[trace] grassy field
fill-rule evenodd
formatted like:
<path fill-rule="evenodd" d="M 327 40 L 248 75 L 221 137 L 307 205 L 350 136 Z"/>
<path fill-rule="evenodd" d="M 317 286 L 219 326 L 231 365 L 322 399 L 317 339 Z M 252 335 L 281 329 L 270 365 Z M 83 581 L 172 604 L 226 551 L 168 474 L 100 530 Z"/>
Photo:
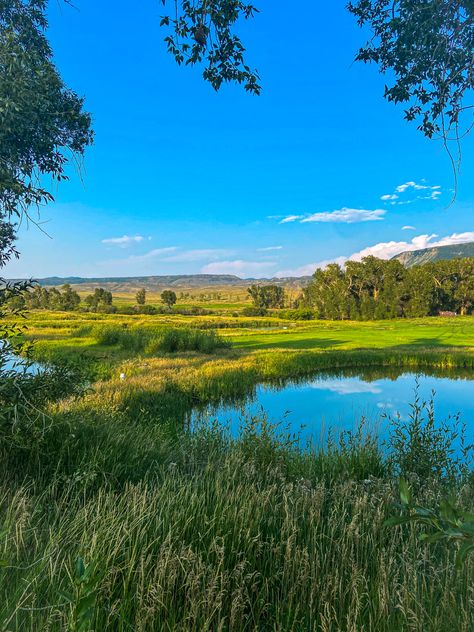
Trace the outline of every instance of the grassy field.
<path fill-rule="evenodd" d="M 450 492 L 462 506 L 474 506 L 472 479 L 464 474 L 449 482 L 434 466 L 449 453 L 449 444 L 429 436 L 411 446 L 415 463 L 431 463 L 433 469 L 400 472 L 375 438 L 361 431 L 312 452 L 303 452 L 282 427 L 271 427 L 264 417 L 244 420 L 238 439 L 213 426 L 186 432 L 188 411 L 213 401 L 245 399 L 260 381 L 296 378 L 321 370 L 391 367 L 396 372 L 405 369 L 474 371 L 474 318 L 405 320 L 366 323 L 316 322 L 295 323 L 276 318 L 248 318 L 219 315 L 192 317 L 174 315 L 138 316 L 36 312 L 27 317 L 28 336 L 37 340 L 35 353 L 38 360 L 73 363 L 92 383 L 85 395 L 68 397 L 16 423 L 11 437 L 0 441 L 0 508 L 4 528 L 0 528 L 0 629 L 16 631 L 201 631 L 436 632 L 471 631 L 474 625 L 474 562 L 470 558 L 461 571 L 454 568 L 454 550 L 441 543 L 430 547 L 419 540 L 415 525 L 388 530 L 381 525 L 394 511 L 398 474 L 408 477 L 418 500 L 432 506 Z M 215 330 L 231 348 L 222 348 L 211 339 Z M 188 350 L 166 351 L 171 343 L 187 346 Z"/>

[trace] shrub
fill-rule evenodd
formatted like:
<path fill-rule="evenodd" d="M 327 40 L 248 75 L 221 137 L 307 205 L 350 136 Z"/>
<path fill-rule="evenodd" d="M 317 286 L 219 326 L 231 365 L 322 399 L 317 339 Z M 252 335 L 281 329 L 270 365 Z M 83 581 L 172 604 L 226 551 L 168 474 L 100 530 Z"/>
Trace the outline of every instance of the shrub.
<path fill-rule="evenodd" d="M 139 305 L 135 307 L 134 313 L 136 313 L 146 315 L 155 315 L 160 312 L 157 308 L 152 305 L 146 304 L 142 304 L 144 305 Z"/>
<path fill-rule="evenodd" d="M 98 344 L 106 346 L 116 345 L 127 351 L 139 352 L 143 351 L 148 354 L 160 352 L 170 353 L 188 351 L 197 351 L 203 353 L 211 353 L 218 349 L 229 348 L 230 342 L 222 338 L 213 330 L 201 330 L 187 327 L 177 328 L 168 327 L 153 331 L 140 328 L 131 328 L 120 325 L 102 325 L 92 328 L 92 333 Z"/>
<path fill-rule="evenodd" d="M 460 422 L 459 415 L 449 416 L 447 420 L 438 423 L 435 418 L 434 403 L 434 392 L 428 403 L 420 400 L 417 384 L 415 391 L 414 403 L 410 404 L 411 411 L 408 420 L 403 420 L 399 414 L 395 417 L 387 416 L 390 429 L 390 436 L 388 441 L 389 455 L 389 461 L 397 474 L 403 477 L 413 478 L 413 474 L 423 482 L 432 479 L 452 485 L 466 477 L 470 470 L 472 445 L 466 445 L 465 436 L 465 425 Z"/>
<path fill-rule="evenodd" d="M 285 319 L 298 321 L 299 320 L 306 320 L 304 321 L 313 320 L 316 318 L 316 313 L 314 309 L 308 308 L 300 308 L 296 309 L 284 310 L 279 313 L 280 317 Z"/>
<path fill-rule="evenodd" d="M 169 353 L 184 351 L 197 351 L 203 353 L 211 353 L 218 349 L 226 348 L 230 348 L 230 342 L 222 338 L 214 330 L 203 330 L 187 328 L 164 328 L 158 335 L 150 341 L 146 348 L 146 353 L 154 353 L 158 351 Z"/>
<path fill-rule="evenodd" d="M 254 317 L 257 316 L 266 316 L 268 312 L 268 310 L 264 308 L 260 307 L 248 306 L 244 308 L 243 309 L 241 313 L 244 316 Z"/>

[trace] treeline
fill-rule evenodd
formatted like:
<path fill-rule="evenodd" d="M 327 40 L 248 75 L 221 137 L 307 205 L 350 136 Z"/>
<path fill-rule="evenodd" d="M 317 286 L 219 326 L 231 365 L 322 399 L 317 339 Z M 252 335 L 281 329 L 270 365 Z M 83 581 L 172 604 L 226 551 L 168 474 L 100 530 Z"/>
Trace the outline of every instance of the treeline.
<path fill-rule="evenodd" d="M 92 294 L 87 296 L 82 301 L 79 294 L 69 284 L 65 284 L 59 289 L 53 287 L 49 289 L 38 285 L 27 291 L 14 297 L 11 302 L 11 306 L 18 309 L 41 309 L 57 311 L 74 311 L 78 310 L 87 311 L 109 313 L 114 313 L 118 310 L 113 304 L 113 300 L 112 293 L 102 288 L 96 288 Z"/>
<path fill-rule="evenodd" d="M 324 269 L 317 269 L 309 285 L 304 289 L 301 304 L 314 310 L 316 318 L 331 319 L 371 320 L 404 317 L 420 317 L 437 315 L 441 312 L 449 312 L 465 315 L 473 312 L 474 302 L 474 259 L 470 258 L 439 261 L 406 269 L 398 260 L 382 260 L 369 255 L 360 262 L 348 261 L 343 268 L 337 264 L 330 264 Z"/>

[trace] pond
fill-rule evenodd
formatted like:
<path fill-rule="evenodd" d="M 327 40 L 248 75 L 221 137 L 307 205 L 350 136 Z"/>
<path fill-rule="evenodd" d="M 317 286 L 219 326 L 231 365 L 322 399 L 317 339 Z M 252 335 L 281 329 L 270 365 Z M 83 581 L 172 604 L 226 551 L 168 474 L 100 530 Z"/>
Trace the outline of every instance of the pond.
<path fill-rule="evenodd" d="M 383 438 L 387 436 L 389 423 L 387 417 L 400 415 L 401 419 L 408 419 L 416 390 L 421 401 L 429 401 L 434 393 L 435 412 L 437 421 L 443 421 L 459 413 L 461 421 L 467 423 L 467 437 L 470 441 L 474 435 L 474 375 L 471 371 L 447 372 L 434 371 L 423 375 L 391 369 L 378 368 L 367 371 L 342 371 L 331 375 L 321 374 L 302 381 L 276 385 L 265 384 L 257 386 L 252 396 L 237 405 L 222 405 L 195 412 L 191 421 L 195 423 L 201 419 L 216 420 L 230 427 L 232 434 L 237 434 L 242 419 L 265 413 L 270 421 L 278 423 L 283 420 L 290 432 L 299 432 L 303 441 L 309 440 L 316 444 L 327 437 L 328 429 L 336 433 L 357 428 L 362 417 Z"/>
<path fill-rule="evenodd" d="M 18 357 L 13 354 L 8 354 L 6 361 L 2 368 L 9 371 L 14 371 L 18 373 L 22 373 L 25 367 L 24 360 Z M 26 373 L 31 374 L 38 374 L 43 368 L 40 364 L 32 362 L 26 366 Z"/>

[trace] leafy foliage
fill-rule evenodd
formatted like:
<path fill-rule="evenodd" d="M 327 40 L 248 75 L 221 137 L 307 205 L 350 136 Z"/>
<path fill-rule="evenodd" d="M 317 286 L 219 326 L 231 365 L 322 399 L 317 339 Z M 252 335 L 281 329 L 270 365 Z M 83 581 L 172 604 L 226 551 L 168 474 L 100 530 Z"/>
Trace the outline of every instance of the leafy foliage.
<path fill-rule="evenodd" d="M 457 507 L 455 501 L 450 498 L 442 500 L 436 509 L 427 508 L 413 503 L 411 490 L 406 481 L 401 478 L 400 483 L 400 503 L 401 515 L 390 518 L 384 523 L 385 527 L 399 526 L 410 522 L 422 525 L 425 529 L 419 539 L 428 544 L 444 541 L 448 543 L 457 544 L 456 565 L 458 569 L 462 567 L 469 553 L 474 552 L 474 514 Z"/>
<path fill-rule="evenodd" d="M 52 53 L 44 33 L 47 24 L 45 16 L 46 0 L 10 0 L 0 2 L 0 269 L 17 253 L 14 246 L 15 234 L 15 221 L 23 216 L 30 217 L 31 206 L 39 207 L 53 199 L 52 194 L 43 187 L 44 175 L 56 181 L 67 179 L 65 169 L 71 157 L 80 157 L 92 140 L 90 115 L 83 111 L 83 99 L 66 87 L 52 61 Z M 28 366 L 8 368 L 12 351 L 24 351 L 21 341 L 22 326 L 15 324 L 5 324 L 5 316 L 20 315 L 23 308 L 22 296 L 31 283 L 9 283 L 0 278 L 0 331 L 1 421 L 16 419 L 20 410 L 31 410 L 31 402 L 23 398 L 26 386 L 37 383 L 25 374 Z"/>
<path fill-rule="evenodd" d="M 175 292 L 171 290 L 164 290 L 161 294 L 161 301 L 170 309 L 175 305 L 177 301 L 177 297 Z"/>
<path fill-rule="evenodd" d="M 165 39 L 168 49 L 178 64 L 194 65 L 204 62 L 203 78 L 210 83 L 215 90 L 219 90 L 223 83 L 232 82 L 243 84 L 246 91 L 258 95 L 261 90 L 258 73 L 247 65 L 244 58 L 245 49 L 240 39 L 233 31 L 233 27 L 240 18 L 249 19 L 258 11 L 252 4 L 238 0 L 201 0 L 197 3 L 190 0 L 174 0 L 174 16 L 166 15 L 161 18 L 161 26 L 170 27 L 171 33 Z M 168 1 L 162 0 L 162 4 L 166 6 Z"/>
<path fill-rule="evenodd" d="M 418 129 L 429 138 L 440 134 L 446 141 L 452 138 L 458 140 L 462 135 L 460 128 L 464 113 L 468 115 L 473 106 L 466 102 L 474 86 L 474 2 L 470 0 L 359 0 L 348 3 L 348 8 L 356 17 L 361 26 L 368 25 L 374 34 L 369 42 L 358 51 L 357 60 L 376 63 L 382 72 L 394 78 L 391 85 L 385 87 L 385 98 L 392 102 L 406 104 L 405 117 L 408 121 L 419 120 Z M 470 130 L 471 119 L 467 123 Z"/>
<path fill-rule="evenodd" d="M 144 288 L 139 289 L 136 294 L 136 299 L 137 305 L 143 306 L 146 302 L 146 289 Z"/>
<path fill-rule="evenodd" d="M 51 193 L 42 186 L 42 176 L 47 175 L 58 181 L 67 179 L 65 168 L 72 155 L 80 156 L 92 141 L 91 122 L 90 115 L 83 111 L 83 99 L 66 87 L 52 61 L 52 52 L 44 34 L 47 24 L 45 14 L 46 1 L 42 0 L 11 0 L 0 3 L 0 217 L 3 221 L 21 213 L 28 213 L 32 205 L 38 206 L 53 200 Z"/>
<path fill-rule="evenodd" d="M 466 426 L 461 423 L 458 414 L 443 421 L 436 420 L 433 393 L 430 402 L 422 402 L 416 387 L 414 400 L 410 405 L 411 412 L 407 420 L 402 419 L 399 414 L 395 417 L 386 416 L 390 434 L 388 444 L 391 466 L 395 473 L 403 477 L 415 477 L 424 483 L 428 480 L 434 479 L 442 483 L 446 483 L 452 486 L 466 478 L 472 466 L 472 454 L 473 446 L 466 443 Z"/>
<path fill-rule="evenodd" d="M 343 269 L 337 264 L 330 264 L 324 270 L 320 269 L 316 270 L 310 283 L 304 291 L 302 303 L 315 309 L 319 318 L 340 320 L 349 319 L 370 320 L 403 317 L 420 317 L 437 314 L 444 311 L 465 315 L 472 312 L 474 305 L 474 258 L 443 260 L 407 269 L 397 260 L 384 261 L 370 255 L 360 262 L 348 261 Z"/>
<path fill-rule="evenodd" d="M 248 293 L 252 299 L 254 307 L 265 310 L 271 308 L 280 308 L 284 307 L 285 297 L 285 292 L 284 288 L 273 284 L 274 285 L 253 285 L 248 288 Z"/>

